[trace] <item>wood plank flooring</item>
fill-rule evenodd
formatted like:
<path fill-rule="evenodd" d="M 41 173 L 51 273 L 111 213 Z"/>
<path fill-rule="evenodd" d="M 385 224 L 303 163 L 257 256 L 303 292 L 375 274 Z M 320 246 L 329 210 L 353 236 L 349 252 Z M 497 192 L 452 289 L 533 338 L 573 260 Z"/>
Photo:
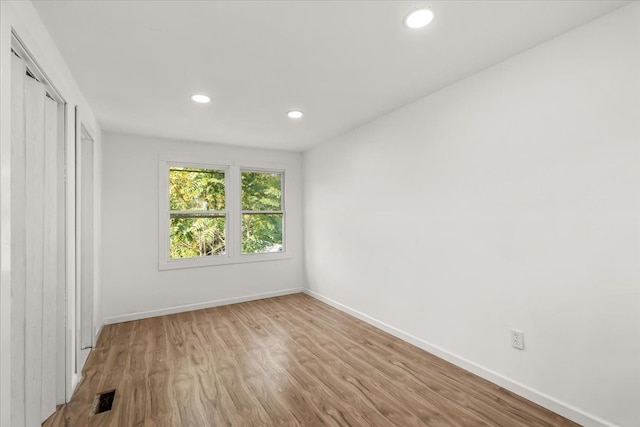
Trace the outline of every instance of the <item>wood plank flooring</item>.
<path fill-rule="evenodd" d="M 83 379 L 71 401 L 62 407 L 43 425 L 48 426 L 309 426 L 323 425 L 343 426 L 576 426 L 566 419 L 304 294 L 286 296 L 111 325 L 105 327 L 85 366 Z M 116 388 L 112 411 L 90 415 L 95 394 Z"/>

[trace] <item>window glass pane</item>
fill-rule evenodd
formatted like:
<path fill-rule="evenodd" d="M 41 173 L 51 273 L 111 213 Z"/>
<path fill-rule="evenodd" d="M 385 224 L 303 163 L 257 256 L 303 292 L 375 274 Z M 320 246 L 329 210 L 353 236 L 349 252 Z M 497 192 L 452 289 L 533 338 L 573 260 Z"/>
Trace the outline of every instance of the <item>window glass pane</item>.
<path fill-rule="evenodd" d="M 282 173 L 256 172 L 242 171 L 242 210 L 267 211 L 277 211 L 282 210 L 281 204 L 282 182 Z"/>
<path fill-rule="evenodd" d="M 225 175 L 224 171 L 181 167 L 171 167 L 169 172 L 170 188 L 170 210 L 225 210 Z"/>
<path fill-rule="evenodd" d="M 179 215 L 171 214 L 170 223 L 170 258 L 188 258 L 195 257 L 224 255 L 226 250 L 225 245 L 225 223 L 226 219 L 224 215 L 213 216 L 211 215 Z"/>
<path fill-rule="evenodd" d="M 283 252 L 283 240 L 282 238 L 283 214 L 244 214 L 242 224 L 242 253 L 249 253 Z"/>

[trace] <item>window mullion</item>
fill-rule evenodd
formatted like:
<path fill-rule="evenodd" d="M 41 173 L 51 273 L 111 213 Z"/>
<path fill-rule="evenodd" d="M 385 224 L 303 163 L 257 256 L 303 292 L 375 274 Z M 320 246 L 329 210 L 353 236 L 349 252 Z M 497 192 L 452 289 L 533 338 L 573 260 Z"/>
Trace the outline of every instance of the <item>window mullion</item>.
<path fill-rule="evenodd" d="M 227 196 L 227 204 L 228 214 L 227 219 L 229 226 L 228 244 L 229 246 L 229 256 L 232 258 L 236 258 L 240 256 L 241 248 L 241 193 L 241 179 L 239 166 L 231 165 L 229 169 L 229 176 Z"/>
<path fill-rule="evenodd" d="M 282 214 L 285 212 L 282 210 L 255 210 L 257 211 L 251 210 L 242 210 L 241 213 L 244 214 Z"/>
<path fill-rule="evenodd" d="M 169 212 L 170 214 L 187 215 L 191 214 L 196 215 L 220 215 L 218 214 L 226 215 L 227 213 L 226 211 L 220 210 L 170 210 Z"/>
<path fill-rule="evenodd" d="M 169 215 L 184 215 L 205 216 L 218 216 L 222 215 L 226 216 L 227 215 L 227 211 L 198 211 L 194 210 L 192 211 L 169 211 Z"/>

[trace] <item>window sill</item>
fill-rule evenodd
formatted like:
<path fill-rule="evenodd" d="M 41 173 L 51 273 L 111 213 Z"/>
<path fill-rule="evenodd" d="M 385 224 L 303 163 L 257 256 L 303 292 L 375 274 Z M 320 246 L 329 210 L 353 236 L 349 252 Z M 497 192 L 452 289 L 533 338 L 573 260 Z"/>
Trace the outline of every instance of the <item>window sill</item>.
<path fill-rule="evenodd" d="M 224 265 L 250 263 L 260 262 L 275 261 L 291 259 L 291 255 L 284 253 L 268 253 L 264 254 L 248 254 L 237 257 L 221 256 L 213 258 L 192 258 L 161 261 L 158 266 L 158 271 L 203 267 L 207 267 Z"/>

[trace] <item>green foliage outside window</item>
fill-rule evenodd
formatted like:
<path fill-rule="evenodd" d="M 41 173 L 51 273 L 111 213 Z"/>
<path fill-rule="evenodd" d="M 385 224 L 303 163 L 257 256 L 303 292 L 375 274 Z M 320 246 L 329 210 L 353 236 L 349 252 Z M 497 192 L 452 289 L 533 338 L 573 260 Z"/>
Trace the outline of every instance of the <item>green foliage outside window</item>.
<path fill-rule="evenodd" d="M 282 173 L 277 173 L 242 171 L 242 253 L 282 252 L 283 248 Z"/>
<path fill-rule="evenodd" d="M 223 211 L 225 208 L 225 175 L 224 171 L 205 169 L 170 167 L 170 210 L 210 210 Z"/>
<path fill-rule="evenodd" d="M 184 258 L 217 255 L 225 255 L 225 240 L 226 218 L 224 213 L 214 211 L 225 211 L 225 175 L 223 171 L 206 169 L 171 167 L 169 172 L 170 190 L 170 258 Z"/>

